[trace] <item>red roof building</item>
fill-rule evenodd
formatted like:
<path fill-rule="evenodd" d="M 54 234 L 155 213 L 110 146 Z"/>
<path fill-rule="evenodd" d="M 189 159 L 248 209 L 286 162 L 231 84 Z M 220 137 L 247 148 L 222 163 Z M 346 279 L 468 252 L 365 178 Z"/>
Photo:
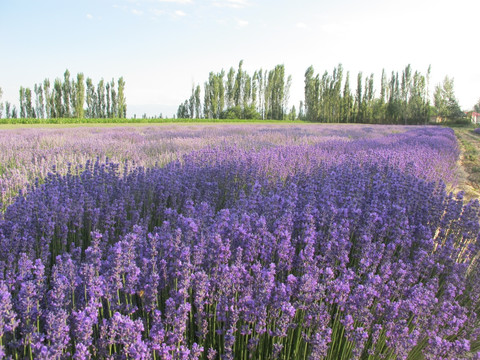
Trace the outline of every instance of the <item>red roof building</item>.
<path fill-rule="evenodd" d="M 476 124 L 480 123 L 480 113 L 474 112 L 469 112 L 468 114 L 469 118 L 470 116 L 471 122 Z"/>

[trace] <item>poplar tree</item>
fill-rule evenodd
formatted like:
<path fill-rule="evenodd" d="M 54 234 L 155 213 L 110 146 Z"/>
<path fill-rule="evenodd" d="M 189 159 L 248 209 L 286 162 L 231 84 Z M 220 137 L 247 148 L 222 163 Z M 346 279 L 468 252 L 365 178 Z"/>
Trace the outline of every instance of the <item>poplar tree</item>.
<path fill-rule="evenodd" d="M 126 113 L 127 109 L 126 100 L 124 92 L 125 88 L 125 82 L 122 76 L 118 80 L 118 117 L 121 118 L 126 118 Z"/>
<path fill-rule="evenodd" d="M 110 110 L 111 110 L 110 92 L 110 84 L 107 80 L 105 87 L 106 91 L 106 116 L 107 118 L 111 118 L 112 117 L 111 114 Z"/>
<path fill-rule="evenodd" d="M 21 85 L 19 92 L 19 102 L 20 118 L 24 118 L 26 117 L 25 104 L 25 90 Z"/>
<path fill-rule="evenodd" d="M 1 87 L 0 88 L 0 118 L 2 118 L 4 106 L 3 102 L 1 101 L 3 96 L 3 91 Z"/>
<path fill-rule="evenodd" d="M 257 73 L 258 85 L 258 105 L 257 110 L 259 113 L 261 117 L 261 119 L 265 119 L 265 95 L 264 97 L 265 89 L 265 84 L 264 80 L 265 76 L 263 69 L 259 69 Z"/>
<path fill-rule="evenodd" d="M 77 98 L 76 83 L 74 79 L 71 79 L 70 84 L 70 112 L 69 117 L 72 117 L 77 118 L 76 112 L 77 102 Z"/>
<path fill-rule="evenodd" d="M 200 119 L 201 117 L 201 101 L 200 96 L 201 98 L 201 92 L 200 85 L 197 85 L 196 89 L 195 90 L 195 117 L 196 119 Z"/>
<path fill-rule="evenodd" d="M 45 118 L 44 103 L 44 98 L 42 84 L 36 84 L 34 85 L 35 99 L 35 111 L 38 118 Z"/>
<path fill-rule="evenodd" d="M 292 77 L 290 74 L 287 78 L 286 84 L 285 85 L 283 101 L 283 109 L 284 109 L 283 113 L 286 114 L 288 110 L 288 108 L 290 97 L 290 90 L 292 81 Z M 292 121 L 293 120 L 295 120 L 296 114 L 296 110 L 294 105 L 292 108 L 291 114 L 292 112 L 294 113 Z"/>
<path fill-rule="evenodd" d="M 408 112 L 408 100 L 410 95 L 411 85 L 411 67 L 409 63 L 402 73 L 401 92 L 401 111 L 405 126 L 406 124 L 407 126 L 407 119 L 409 115 Z"/>
<path fill-rule="evenodd" d="M 209 83 L 207 80 L 204 84 L 204 94 L 203 113 L 205 118 L 208 119 L 212 118 L 213 116 L 211 109 L 211 97 L 210 99 L 211 93 Z"/>
<path fill-rule="evenodd" d="M 303 101 L 300 101 L 299 106 L 299 110 L 298 119 L 300 120 L 304 120 L 305 116 L 304 113 L 304 105 Z"/>
<path fill-rule="evenodd" d="M 25 114 L 27 118 L 35 118 L 35 113 L 34 108 L 32 105 L 32 92 L 30 88 L 25 88 Z"/>
<path fill-rule="evenodd" d="M 231 67 L 227 75 L 226 92 L 226 108 L 230 108 L 234 106 L 234 89 L 235 79 L 234 81 L 235 75 L 235 71 L 233 67 Z"/>
<path fill-rule="evenodd" d="M 84 118 L 84 111 L 85 95 L 85 91 L 84 74 L 82 73 L 78 73 L 77 76 L 77 80 L 75 86 L 76 97 L 75 110 L 75 114 L 77 118 Z"/>
<path fill-rule="evenodd" d="M 111 112 L 111 117 L 117 117 L 118 112 L 118 108 L 117 95 L 115 88 L 115 82 L 113 78 L 110 84 L 111 98 L 111 107 L 110 114 Z"/>
<path fill-rule="evenodd" d="M 258 82 L 258 71 L 255 71 L 252 79 L 251 88 L 251 104 L 255 110 L 256 108 L 257 110 L 257 102 Z"/>
<path fill-rule="evenodd" d="M 204 87 L 205 95 L 205 107 L 208 107 L 204 110 L 206 117 L 211 118 L 219 118 L 217 113 L 218 109 L 219 95 L 218 97 L 219 90 L 217 82 L 217 76 L 212 72 L 210 72 L 208 82 L 205 83 L 205 89 Z"/>
<path fill-rule="evenodd" d="M 243 96 L 242 107 L 244 112 L 244 114 L 249 107 L 250 103 L 252 86 L 252 82 L 251 77 L 247 74 L 245 73 L 243 77 L 245 79 L 243 80 L 244 84 Z"/>
<path fill-rule="evenodd" d="M 86 103 L 87 107 L 86 112 L 86 116 L 89 118 L 95 118 L 96 113 L 95 98 L 95 91 L 92 80 L 91 78 L 87 78 L 86 81 Z"/>
<path fill-rule="evenodd" d="M 385 103 L 387 95 L 387 79 L 385 71 L 385 69 L 382 69 L 381 81 L 380 100 L 382 104 Z"/>
<path fill-rule="evenodd" d="M 285 70 L 284 65 L 277 65 L 274 69 L 269 72 L 269 83 L 267 87 L 269 89 L 270 105 L 270 119 L 283 119 L 284 108 L 283 107 L 284 103 L 285 89 Z"/>
<path fill-rule="evenodd" d="M 14 104 L 12 108 L 12 113 L 11 118 L 12 118 L 16 119 L 18 115 L 17 112 L 16 106 Z"/>
<path fill-rule="evenodd" d="M 53 90 L 54 94 L 53 93 L 54 99 L 54 116 L 55 118 L 59 118 L 64 117 L 64 113 L 63 112 L 65 108 L 63 107 L 62 102 L 62 83 L 60 79 L 56 78 L 54 82 L 54 86 Z"/>
<path fill-rule="evenodd" d="M 305 115 L 307 121 L 316 121 L 316 105 L 315 88 L 314 73 L 314 69 L 312 65 L 305 71 L 305 88 L 304 92 L 305 96 Z"/>
<path fill-rule="evenodd" d="M 220 118 L 220 116 L 225 107 L 225 90 L 224 81 L 225 71 L 222 69 L 217 75 L 218 92 L 217 117 Z"/>
<path fill-rule="evenodd" d="M 11 118 L 11 106 L 10 102 L 6 101 L 5 104 L 5 116 L 7 119 Z"/>
<path fill-rule="evenodd" d="M 43 83 L 44 96 L 45 100 L 45 117 L 47 118 L 51 118 L 53 117 L 51 111 L 52 107 L 51 106 L 50 84 L 50 80 L 49 79 L 45 79 Z"/>
<path fill-rule="evenodd" d="M 191 95 L 188 101 L 188 105 L 190 117 L 193 118 L 194 118 L 195 112 L 195 87 L 193 83 L 192 86 Z"/>
<path fill-rule="evenodd" d="M 354 103 L 355 111 L 355 119 L 354 117 L 355 122 L 363 122 L 363 118 L 362 109 L 363 111 L 362 102 L 362 79 L 363 75 L 360 71 L 357 76 L 357 86 L 355 98 L 355 105 Z"/>
<path fill-rule="evenodd" d="M 344 84 L 342 104 L 343 102 L 343 108 L 342 112 L 343 116 L 343 121 L 346 122 L 351 122 L 352 120 L 353 102 L 353 98 L 351 94 L 350 87 L 350 73 L 347 71 L 345 83 Z"/>
<path fill-rule="evenodd" d="M 62 85 L 62 91 L 63 105 L 64 107 L 62 113 L 62 117 L 70 117 L 71 115 L 70 107 L 71 89 L 70 77 L 70 73 L 67 68 L 64 74 L 64 81 Z"/>
<path fill-rule="evenodd" d="M 102 78 L 97 85 L 97 117 L 101 118 L 105 118 L 106 103 L 105 98 L 105 83 L 103 78 Z"/>

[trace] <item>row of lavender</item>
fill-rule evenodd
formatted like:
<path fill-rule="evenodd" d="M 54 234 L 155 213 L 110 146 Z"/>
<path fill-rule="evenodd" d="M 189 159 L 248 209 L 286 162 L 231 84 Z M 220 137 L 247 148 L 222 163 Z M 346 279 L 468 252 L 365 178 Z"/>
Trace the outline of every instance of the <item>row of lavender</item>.
<path fill-rule="evenodd" d="M 228 124 L 220 125 L 209 124 L 205 125 L 174 126 L 168 125 L 159 126 L 99 128 L 36 128 L 0 130 L 0 203 L 8 206 L 19 190 L 26 191 L 27 186 L 37 178 L 44 179 L 53 166 L 57 166 L 57 172 L 65 175 L 69 164 L 74 167 L 84 163 L 89 159 L 109 157 L 113 161 L 121 163 L 126 160 L 145 167 L 151 167 L 157 164 L 161 166 L 174 160 L 180 159 L 183 155 L 210 145 L 235 143 L 241 148 L 254 148 L 284 145 L 304 145 L 318 143 L 328 140 L 346 140 L 361 138 L 377 138 L 393 132 L 404 132 L 403 128 L 396 126 L 356 126 L 308 124 L 291 126 L 281 125 L 242 125 Z"/>
<path fill-rule="evenodd" d="M 248 149 L 230 146 L 208 147 L 162 167 L 122 169 L 116 163 L 87 162 L 83 168 L 72 169 L 67 175 L 50 174 L 43 185 L 37 184 L 6 209 L 0 224 L 0 354 L 12 358 L 213 359 L 349 359 L 410 358 L 445 359 L 478 357 L 475 347 L 480 330 L 478 316 L 480 301 L 478 254 L 480 203 L 464 204 L 460 196 L 447 195 L 440 179 L 452 176 L 458 151 L 452 130 L 427 128 L 366 140 L 334 140 L 315 145 L 293 145 Z"/>

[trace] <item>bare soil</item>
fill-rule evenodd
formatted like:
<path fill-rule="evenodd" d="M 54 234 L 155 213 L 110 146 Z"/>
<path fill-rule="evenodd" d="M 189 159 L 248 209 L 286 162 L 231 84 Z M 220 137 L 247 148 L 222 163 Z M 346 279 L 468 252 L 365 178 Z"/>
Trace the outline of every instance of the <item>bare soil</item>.
<path fill-rule="evenodd" d="M 460 145 L 461 153 L 459 161 L 460 172 L 458 190 L 463 190 L 465 193 L 465 199 L 468 200 L 476 199 L 480 200 L 480 135 L 473 132 L 473 129 L 459 128 L 455 128 L 454 130 Z"/>

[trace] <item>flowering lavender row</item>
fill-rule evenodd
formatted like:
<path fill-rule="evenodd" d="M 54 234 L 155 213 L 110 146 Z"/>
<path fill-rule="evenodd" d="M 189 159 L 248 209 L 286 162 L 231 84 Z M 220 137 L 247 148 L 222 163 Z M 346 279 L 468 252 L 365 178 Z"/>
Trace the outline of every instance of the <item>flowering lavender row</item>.
<path fill-rule="evenodd" d="M 222 144 L 235 144 L 241 148 L 263 148 L 281 145 L 305 145 L 335 140 L 370 139 L 405 131 L 405 128 L 394 126 L 357 126 L 309 124 L 301 125 L 253 125 L 249 124 L 239 125 L 232 124 L 216 125 L 206 125 L 160 126 L 100 128 L 49 128 L 0 130 L 0 203 L 8 205 L 19 190 L 25 191 L 28 185 L 37 179 L 44 179 L 55 164 L 58 173 L 65 174 L 69 163 L 74 168 L 90 159 L 109 157 L 113 161 L 120 163 L 127 160 L 140 166 L 151 167 L 157 164 L 161 166 L 174 160 L 180 159 L 183 155 L 208 146 Z"/>
<path fill-rule="evenodd" d="M 203 148 L 163 167 L 121 169 L 117 163 L 87 162 L 83 168 L 73 168 L 65 175 L 49 173 L 44 184 L 37 183 L 7 208 L 0 223 L 0 353 L 1 357 L 52 359 L 70 358 L 155 359 L 407 359 L 456 359 L 478 357 L 476 347 L 479 334 L 480 268 L 478 261 L 480 202 L 463 203 L 461 195 L 447 195 L 441 178 L 451 176 L 457 146 L 449 129 L 420 129 L 371 140 L 331 141 L 316 145 L 291 145 L 250 149 L 228 146 Z"/>

